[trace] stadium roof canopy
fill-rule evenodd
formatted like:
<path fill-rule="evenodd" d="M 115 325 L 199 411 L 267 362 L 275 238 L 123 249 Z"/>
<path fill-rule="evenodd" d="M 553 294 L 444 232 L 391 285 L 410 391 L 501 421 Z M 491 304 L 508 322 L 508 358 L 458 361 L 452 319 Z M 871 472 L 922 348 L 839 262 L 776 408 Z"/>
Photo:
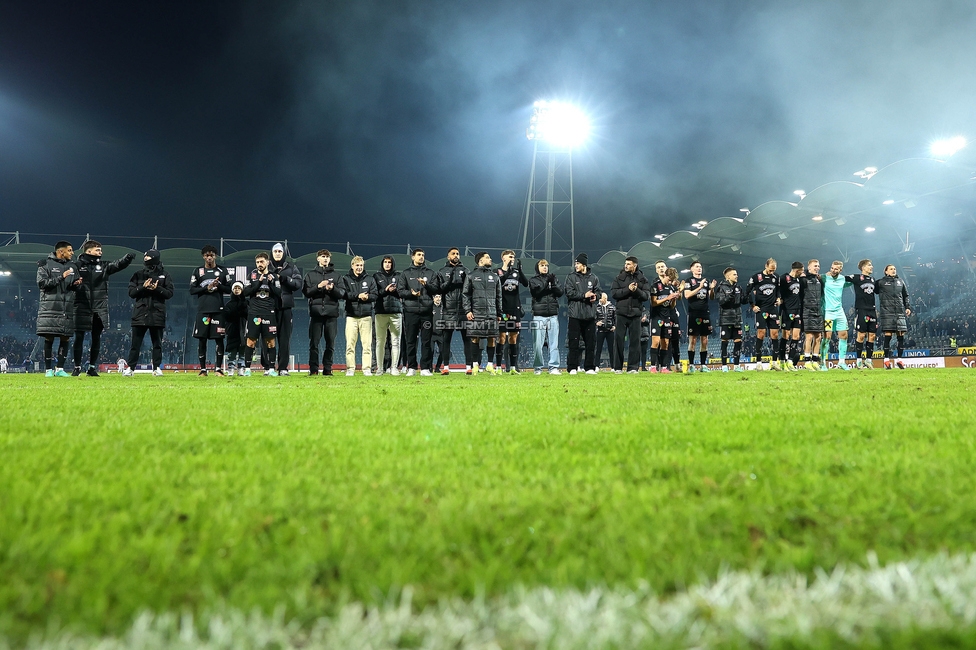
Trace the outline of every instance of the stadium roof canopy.
<path fill-rule="evenodd" d="M 976 176 L 970 166 L 931 159 L 908 159 L 890 165 L 857 182 L 841 181 L 828 183 L 798 198 L 798 202 L 770 201 L 736 217 L 725 217 L 699 222 L 689 230 L 678 230 L 635 245 L 628 251 L 610 251 L 600 260 L 601 264 L 620 264 L 627 255 L 636 256 L 645 268 L 659 258 L 680 269 L 687 268 L 693 260 L 700 260 L 706 268 L 731 266 L 759 270 L 767 258 L 776 257 L 781 267 L 794 261 L 841 259 L 845 262 L 880 251 L 896 252 L 909 250 L 911 241 L 950 240 L 976 228 Z"/>

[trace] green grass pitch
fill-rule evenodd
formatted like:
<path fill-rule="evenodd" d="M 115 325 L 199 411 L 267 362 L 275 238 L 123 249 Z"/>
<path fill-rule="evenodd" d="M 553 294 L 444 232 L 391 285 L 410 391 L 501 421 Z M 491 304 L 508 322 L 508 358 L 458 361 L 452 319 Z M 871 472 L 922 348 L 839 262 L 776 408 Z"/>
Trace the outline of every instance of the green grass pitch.
<path fill-rule="evenodd" d="M 410 596 L 406 616 L 444 616 L 445 603 L 498 609 L 549 590 L 559 599 L 600 589 L 664 607 L 726 576 L 817 581 L 837 568 L 868 571 L 898 563 L 959 562 L 976 548 L 976 451 L 973 398 L 976 379 L 964 369 L 855 372 L 671 376 L 522 376 L 210 378 L 183 375 L 55 379 L 18 375 L 0 375 L 0 645 L 81 640 L 116 639 L 124 648 L 139 614 L 192 615 L 203 640 L 209 616 L 264 616 L 300 647 L 320 620 L 337 624 L 355 603 L 387 616 L 403 610 L 404 589 Z M 758 645 L 910 645 L 971 642 L 973 621 L 959 614 L 943 622 L 878 623 L 870 637 L 844 633 L 832 623 L 762 637 Z M 416 630 L 389 643 L 430 647 L 437 635 Z M 640 643 L 686 645 L 691 636 L 661 632 Z M 536 647 L 517 627 L 495 643 Z M 732 629 L 718 644 L 757 645 L 748 634 Z M 606 647 L 640 642 L 607 638 Z M 551 638 L 546 647 L 574 646 Z"/>

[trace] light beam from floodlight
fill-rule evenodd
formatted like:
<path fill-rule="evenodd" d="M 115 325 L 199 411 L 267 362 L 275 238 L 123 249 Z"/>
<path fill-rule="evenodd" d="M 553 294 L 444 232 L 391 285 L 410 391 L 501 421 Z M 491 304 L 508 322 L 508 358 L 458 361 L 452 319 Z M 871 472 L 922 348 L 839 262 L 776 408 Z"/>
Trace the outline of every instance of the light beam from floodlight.
<path fill-rule="evenodd" d="M 955 137 L 940 140 L 933 142 L 930 147 L 930 151 L 933 156 L 937 158 L 946 158 L 950 157 L 967 145 L 966 139 L 961 136 L 953 136 Z"/>
<path fill-rule="evenodd" d="M 575 105 L 560 101 L 541 100 L 534 103 L 533 113 L 527 133 L 527 139 L 532 140 L 540 140 L 555 146 L 571 149 L 578 147 L 585 142 L 589 134 L 590 127 L 589 120 L 583 111 Z"/>

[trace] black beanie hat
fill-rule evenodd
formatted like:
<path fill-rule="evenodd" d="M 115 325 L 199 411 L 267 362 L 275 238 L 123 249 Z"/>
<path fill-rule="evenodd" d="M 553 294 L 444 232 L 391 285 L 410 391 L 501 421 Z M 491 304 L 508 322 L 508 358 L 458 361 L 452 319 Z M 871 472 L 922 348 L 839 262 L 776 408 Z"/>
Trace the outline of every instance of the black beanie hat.
<path fill-rule="evenodd" d="M 150 267 L 157 266 L 160 262 L 160 252 L 156 249 L 150 249 L 145 252 L 144 257 L 150 257 L 150 261 L 144 261 L 145 265 Z"/>
<path fill-rule="evenodd" d="M 588 258 L 586 253 L 580 253 L 576 258 L 576 262 L 581 264 L 585 266 L 588 266 Z"/>

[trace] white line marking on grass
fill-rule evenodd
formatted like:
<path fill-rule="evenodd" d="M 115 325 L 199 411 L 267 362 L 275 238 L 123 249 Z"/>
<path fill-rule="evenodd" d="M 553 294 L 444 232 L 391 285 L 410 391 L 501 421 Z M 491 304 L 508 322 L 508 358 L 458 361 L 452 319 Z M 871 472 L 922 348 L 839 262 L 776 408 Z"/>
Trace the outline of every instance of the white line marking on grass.
<path fill-rule="evenodd" d="M 320 618 L 310 629 L 286 620 L 281 611 L 271 616 L 227 610 L 209 616 L 204 626 L 187 616 L 141 614 L 123 638 L 88 638 L 57 631 L 32 640 L 28 647 L 38 650 L 196 649 L 337 648 L 513 648 L 704 647 L 725 643 L 765 646 L 779 640 L 812 641 L 813 635 L 827 633 L 852 643 L 881 643 L 880 635 L 912 630 L 963 631 L 976 623 L 976 555 L 941 555 L 880 567 L 872 554 L 866 567 L 840 567 L 829 573 L 818 571 L 811 585 L 802 575 L 763 576 L 754 572 L 728 572 L 711 582 L 661 600 L 646 589 L 517 589 L 500 599 L 451 600 L 414 612 L 410 589 L 404 589 L 399 601 L 373 607 L 348 605 L 334 618 Z"/>

